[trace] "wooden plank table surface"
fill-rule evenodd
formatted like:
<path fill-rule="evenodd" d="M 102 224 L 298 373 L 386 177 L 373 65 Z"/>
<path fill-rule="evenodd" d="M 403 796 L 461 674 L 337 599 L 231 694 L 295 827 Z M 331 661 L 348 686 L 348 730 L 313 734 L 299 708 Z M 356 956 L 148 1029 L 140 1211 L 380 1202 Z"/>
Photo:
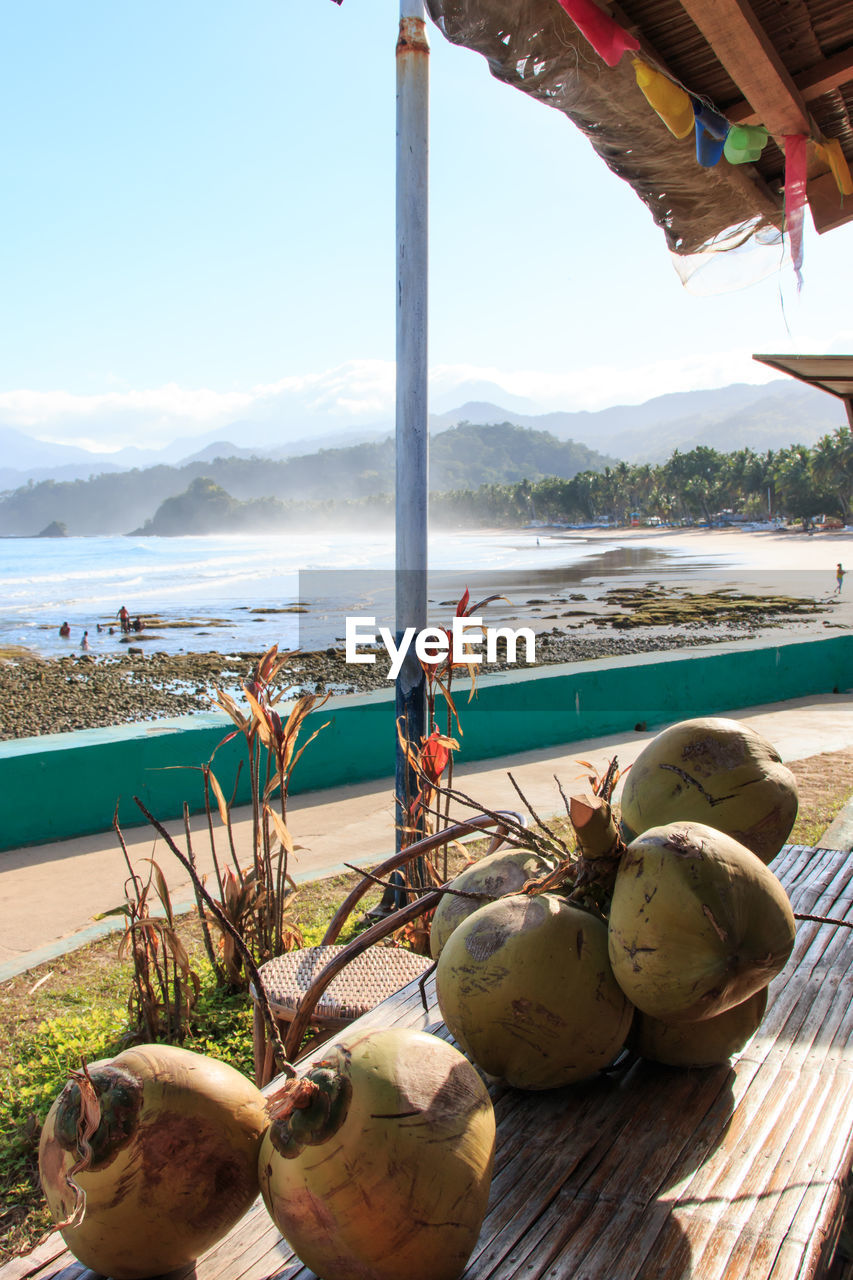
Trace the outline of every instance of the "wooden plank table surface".
<path fill-rule="evenodd" d="M 766 1018 L 745 1051 L 724 1067 L 688 1071 L 637 1061 L 622 1071 L 548 1093 L 525 1093 L 496 1086 L 492 1090 L 498 1121 L 498 1147 L 488 1214 L 464 1280 L 653 1280 L 791 1280 L 827 1274 L 847 1204 L 853 1151 L 853 930 L 835 925 L 798 920 L 795 949 L 783 973 L 772 983 Z M 296 1260 L 258 1201 L 223 1242 L 178 1276 L 208 1280 L 309 1280 L 314 1275 Z M 791 897 L 795 912 L 853 921 L 853 854 L 787 845 L 772 865 Z M 0 1270 L 0 1280 L 93 1280 L 94 1273 L 73 1260 L 56 1233 L 29 1258 L 15 1259 Z M 429 980 L 427 1012 L 414 983 L 361 1019 L 359 1025 L 404 1025 L 446 1036 Z"/>

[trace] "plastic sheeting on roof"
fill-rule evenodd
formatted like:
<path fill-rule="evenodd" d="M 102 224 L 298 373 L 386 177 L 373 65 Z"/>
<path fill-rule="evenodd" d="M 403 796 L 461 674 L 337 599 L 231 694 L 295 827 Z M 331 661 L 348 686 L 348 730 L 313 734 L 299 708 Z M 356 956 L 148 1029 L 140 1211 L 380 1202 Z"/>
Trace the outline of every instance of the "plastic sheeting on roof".
<path fill-rule="evenodd" d="M 781 210 L 751 178 L 747 166 L 732 166 L 724 161 L 710 169 L 698 165 L 692 142 L 674 138 L 658 115 L 649 107 L 637 83 L 630 54 L 610 68 L 598 57 L 556 0 L 426 0 L 428 13 L 449 41 L 484 55 L 493 76 L 564 113 L 583 132 L 608 167 L 635 190 L 665 234 L 668 247 L 674 254 L 699 261 L 706 255 L 756 238 L 777 238 Z"/>

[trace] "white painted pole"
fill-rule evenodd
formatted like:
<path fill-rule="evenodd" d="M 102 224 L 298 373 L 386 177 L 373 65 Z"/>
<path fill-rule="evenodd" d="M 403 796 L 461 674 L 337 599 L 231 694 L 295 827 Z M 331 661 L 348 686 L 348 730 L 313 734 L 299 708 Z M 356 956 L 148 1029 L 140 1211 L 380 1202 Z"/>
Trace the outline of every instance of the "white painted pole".
<path fill-rule="evenodd" d="M 427 363 L 429 72 L 429 45 L 426 32 L 424 0 L 401 0 L 398 42 L 396 48 L 397 89 L 396 221 L 397 229 L 396 386 L 396 626 L 398 640 L 407 627 L 424 628 L 427 620 L 428 444 Z M 396 682 L 396 714 L 410 742 L 417 745 L 426 731 L 425 678 L 412 646 Z M 398 744 L 396 776 L 397 818 L 402 818 L 401 803 L 418 789 Z"/>

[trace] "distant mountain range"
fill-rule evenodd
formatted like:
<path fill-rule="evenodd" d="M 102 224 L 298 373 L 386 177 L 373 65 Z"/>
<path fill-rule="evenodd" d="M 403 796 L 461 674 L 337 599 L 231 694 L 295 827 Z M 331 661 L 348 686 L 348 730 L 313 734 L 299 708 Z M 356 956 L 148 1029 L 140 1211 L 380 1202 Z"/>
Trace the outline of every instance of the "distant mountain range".
<path fill-rule="evenodd" d="M 430 430 L 435 436 L 462 422 L 477 424 L 508 423 L 550 433 L 561 441 L 572 441 L 629 462 L 656 462 L 667 458 L 676 447 L 684 452 L 702 443 L 724 451 L 747 445 L 759 453 L 797 443 L 808 445 L 847 420 L 842 406 L 835 398 L 786 378 L 761 385 L 737 384 L 720 389 L 662 395 L 642 404 L 591 411 L 536 413 L 524 401 L 501 393 L 501 402 L 473 397 L 455 408 L 431 414 Z M 390 421 L 311 434 L 310 430 L 281 442 L 294 429 L 292 425 L 276 434 L 274 424 L 237 420 L 207 435 L 179 438 L 163 449 L 126 448 L 114 453 L 94 453 L 78 447 L 43 441 L 19 430 L 0 424 L 0 490 L 12 490 L 32 480 L 72 481 L 100 474 L 157 466 L 180 466 L 227 457 L 280 459 L 384 441 L 394 430 Z M 489 384 L 470 383 L 461 390 L 475 395 L 498 390 Z"/>
<path fill-rule="evenodd" d="M 598 411 L 560 412 L 532 415 L 516 413 L 490 403 L 469 403 L 454 411 L 431 418 L 432 430 L 443 430 L 462 421 L 477 423 L 506 421 L 584 443 L 631 463 L 664 461 L 677 448 L 684 453 L 702 444 L 724 452 L 747 446 L 760 453 L 797 443 L 810 446 L 826 433 L 846 423 L 845 409 L 837 398 L 791 380 L 779 380 L 760 386 L 737 384 L 716 390 L 668 394 L 635 406 L 618 406 Z"/>

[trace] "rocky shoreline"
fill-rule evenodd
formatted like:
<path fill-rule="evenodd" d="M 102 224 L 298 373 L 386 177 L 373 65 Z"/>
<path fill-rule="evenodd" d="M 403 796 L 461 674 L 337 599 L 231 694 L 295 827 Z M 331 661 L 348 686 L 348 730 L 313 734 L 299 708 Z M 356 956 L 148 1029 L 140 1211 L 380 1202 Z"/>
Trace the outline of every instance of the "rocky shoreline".
<path fill-rule="evenodd" d="M 53 660 L 19 652 L 0 655 L 0 739 L 13 739 L 129 723 L 215 710 L 216 688 L 239 693 L 242 681 L 249 679 L 260 653 L 220 654 L 214 652 L 169 654 L 129 646 L 126 653 L 104 656 L 74 654 Z M 714 613 L 715 626 L 694 603 L 703 597 L 693 596 L 679 626 L 675 617 L 666 625 L 651 623 L 637 610 L 626 625 L 624 594 L 618 602 L 621 612 L 547 630 L 541 623 L 537 627 L 537 664 L 543 665 L 690 648 L 726 641 L 754 639 L 784 625 L 817 634 L 824 623 L 813 616 L 815 610 L 776 608 L 767 600 L 761 614 L 739 611 Z M 348 665 L 342 648 L 295 654 L 289 665 L 288 691 L 339 694 L 389 688 L 387 655 L 382 651 L 373 665 Z M 468 676 L 462 672 L 455 687 L 467 688 Z M 481 665 L 481 674 L 501 670 L 501 666 Z"/>

